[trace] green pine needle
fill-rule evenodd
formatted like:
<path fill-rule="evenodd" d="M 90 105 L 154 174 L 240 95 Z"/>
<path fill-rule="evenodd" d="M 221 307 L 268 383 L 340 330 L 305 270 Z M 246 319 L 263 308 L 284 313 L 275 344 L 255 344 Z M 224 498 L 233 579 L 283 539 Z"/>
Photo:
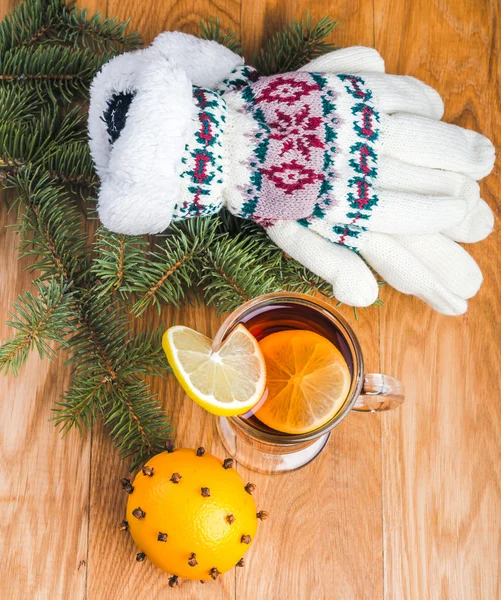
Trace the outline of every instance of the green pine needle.
<path fill-rule="evenodd" d="M 28 0 L 19 3 L 16 7 L 0 24 L 0 55 L 13 48 L 60 44 L 69 45 L 75 48 L 86 48 L 101 53 L 105 51 L 119 52 L 141 47 L 142 43 L 140 36 L 135 32 L 130 33 L 126 32 L 128 22 L 123 23 L 114 18 L 102 18 L 99 12 L 89 18 L 87 10 L 82 10 L 75 7 L 75 2 L 67 3 L 63 0 Z"/>
<path fill-rule="evenodd" d="M 228 233 L 221 234 L 216 238 L 211 246 L 206 248 L 202 259 L 205 267 L 201 282 L 207 304 L 214 305 L 219 313 L 226 312 L 234 309 L 244 302 L 254 297 L 281 289 L 280 283 L 276 279 L 277 260 L 263 252 L 263 245 L 258 237 L 250 237 L 244 232 L 232 238 Z"/>
<path fill-rule="evenodd" d="M 213 40 L 227 47 L 232 51 L 238 54 L 242 54 L 242 49 L 238 34 L 229 27 L 224 33 L 221 29 L 219 17 L 214 18 L 210 17 L 207 19 L 201 20 L 199 26 L 200 29 L 199 34 L 200 39 Z"/>
<path fill-rule="evenodd" d="M 82 229 L 80 215 L 64 187 L 52 184 L 47 175 L 40 175 L 38 171 L 32 172 L 28 168 L 19 173 L 14 181 L 18 193 L 17 200 L 22 217 L 17 230 L 21 237 L 20 248 L 20 257 L 32 257 L 31 271 L 40 271 L 40 279 L 62 278 L 66 282 L 85 285 L 89 279 L 90 258 L 86 246 L 86 232 Z"/>
<path fill-rule="evenodd" d="M 192 243 L 186 236 L 180 235 L 174 230 L 156 244 L 155 251 L 149 253 L 140 273 L 136 274 L 135 281 L 129 285 L 129 289 L 137 299 L 132 308 L 133 313 L 137 316 L 142 315 L 149 306 L 155 306 L 160 314 L 162 304 L 172 304 L 178 309 L 181 305 L 181 301 L 186 298 L 186 292 L 190 290 L 196 280 L 196 261 L 198 253 L 197 243 Z"/>
<path fill-rule="evenodd" d="M 325 41 L 338 23 L 326 15 L 316 23 L 308 12 L 304 19 L 299 22 L 292 20 L 291 24 L 285 26 L 282 31 L 277 32 L 265 45 L 259 54 L 254 59 L 254 65 L 259 72 L 265 75 L 294 71 L 303 66 L 310 61 L 319 56 L 335 49 L 335 46 Z"/>
<path fill-rule="evenodd" d="M 126 31 L 130 20 L 121 23 L 117 17 L 111 18 L 102 18 L 99 12 L 89 18 L 87 9 L 81 10 L 69 5 L 60 14 L 52 35 L 52 42 L 70 43 L 75 48 L 82 47 L 93 51 L 120 52 L 136 49 L 142 47 L 142 41 L 139 33 Z"/>
<path fill-rule="evenodd" d="M 113 19 L 100 19 L 99 14 L 91 17 L 60 0 L 29 0 L 19 5 L 0 25 L 0 179 L 5 187 L 16 190 L 15 202 L 19 215 L 20 256 L 32 258 L 30 268 L 39 274 L 35 282 L 37 296 L 27 291 L 15 303 L 10 325 L 18 332 L 0 347 L 0 370 L 17 372 L 34 347 L 42 357 L 54 358 L 58 347 L 64 348 L 69 356 L 67 363 L 72 370 L 72 383 L 57 405 L 54 419 L 64 433 L 73 427 L 83 430 L 91 427 L 97 417 L 102 417 L 122 457 L 132 455 L 136 464 L 159 450 L 171 432 L 169 422 L 157 400 L 143 380 L 146 375 L 162 375 L 168 370 L 158 331 L 146 331 L 134 336 L 130 326 L 130 317 L 119 288 L 133 284 L 138 260 L 132 249 L 137 249 L 142 265 L 148 256 L 142 254 L 147 244 L 141 239 L 126 240 L 125 260 L 120 263 L 119 238 L 102 230 L 97 237 L 94 255 L 87 243 L 88 234 L 82 226 L 82 216 L 75 190 L 87 197 L 96 189 L 98 183 L 88 148 L 86 116 L 80 101 L 87 102 L 89 85 L 97 70 L 114 54 L 140 45 L 139 35 L 125 33 L 126 24 Z"/>
<path fill-rule="evenodd" d="M 59 46 L 49 46 L 42 45 L 11 49 L 0 54 L 0 82 L 4 85 L 21 87 L 29 83 L 42 99 L 46 94 L 56 103 L 61 99 L 67 102 L 85 94 L 96 72 L 113 56 L 109 53 L 100 55 L 89 49 L 76 49 Z"/>
<path fill-rule="evenodd" d="M 112 233 L 101 227 L 97 231 L 94 245 L 95 253 L 92 270 L 99 282 L 98 287 L 98 294 L 102 296 L 117 291 L 123 298 L 127 298 L 138 275 L 146 265 L 149 255 L 148 249 L 150 244 L 141 236 L 130 236 Z"/>
<path fill-rule="evenodd" d="M 20 2 L 12 12 L 4 18 L 0 24 L 0 56 L 12 48 L 19 48 L 25 46 L 38 44 L 45 35 L 62 14 L 65 7 L 65 2 L 58 0 L 30 0 L 32 1 Z"/>
<path fill-rule="evenodd" d="M 49 342 L 55 342 L 61 346 L 67 346 L 66 337 L 74 328 L 72 321 L 72 305 L 73 301 L 71 289 L 61 280 L 54 279 L 46 283 L 35 279 L 33 283 L 39 295 L 35 296 L 29 292 L 24 292 L 13 305 L 14 313 L 9 313 L 12 319 L 6 323 L 19 332 L 10 340 L 0 346 L 0 371 L 7 373 L 11 370 L 16 376 L 20 368 L 28 358 L 30 351 L 36 348 L 40 357 L 53 360 L 56 354 Z"/>

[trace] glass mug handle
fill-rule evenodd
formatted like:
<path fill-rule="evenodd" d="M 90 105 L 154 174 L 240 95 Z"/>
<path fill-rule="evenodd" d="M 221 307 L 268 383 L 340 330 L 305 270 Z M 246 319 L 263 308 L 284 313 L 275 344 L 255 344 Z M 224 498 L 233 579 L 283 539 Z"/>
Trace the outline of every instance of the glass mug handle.
<path fill-rule="evenodd" d="M 356 402 L 352 410 L 363 412 L 377 412 L 395 409 L 404 403 L 404 386 L 395 378 L 382 374 L 366 374 L 364 378 L 364 384 L 361 393 Z"/>

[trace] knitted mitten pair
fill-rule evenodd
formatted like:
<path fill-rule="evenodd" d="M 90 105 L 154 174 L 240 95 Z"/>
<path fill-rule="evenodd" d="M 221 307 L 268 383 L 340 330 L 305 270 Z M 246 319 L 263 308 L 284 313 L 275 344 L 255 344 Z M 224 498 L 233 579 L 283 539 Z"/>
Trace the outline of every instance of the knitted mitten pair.
<path fill-rule="evenodd" d="M 110 230 L 132 234 L 160 232 L 173 220 L 213 214 L 224 205 L 234 214 L 261 223 L 277 246 L 332 284 L 337 299 L 350 305 L 367 306 L 377 298 L 378 286 L 367 263 L 397 290 L 416 295 L 444 314 L 462 314 L 482 282 L 481 272 L 469 254 L 455 242 L 476 242 L 486 237 L 493 228 L 493 214 L 480 196 L 477 181 L 491 172 L 495 152 L 489 140 L 477 133 L 442 122 L 443 104 L 436 91 L 412 77 L 385 75 L 383 61 L 375 50 L 358 47 L 343 49 L 318 58 L 296 72 L 260 78 L 252 68 L 244 66 L 241 58 L 216 43 L 175 32 L 161 34 L 148 49 L 125 54 L 110 61 L 96 77 L 92 87 L 89 123 L 91 149 L 102 184 L 98 206 L 101 219 Z"/>

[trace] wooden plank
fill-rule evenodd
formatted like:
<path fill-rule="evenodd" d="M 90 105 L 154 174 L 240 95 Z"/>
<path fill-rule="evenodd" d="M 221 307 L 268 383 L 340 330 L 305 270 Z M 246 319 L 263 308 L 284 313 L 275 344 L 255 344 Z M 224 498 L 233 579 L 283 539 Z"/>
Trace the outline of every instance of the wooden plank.
<path fill-rule="evenodd" d="M 483 269 L 486 283 L 465 318 L 440 317 L 415 300 L 384 289 L 387 305 L 381 312 L 384 371 L 399 376 L 407 384 L 408 400 L 403 410 L 378 417 L 352 415 L 339 427 L 322 456 L 307 468 L 290 475 L 262 476 L 239 470 L 258 484 L 257 502 L 272 513 L 249 555 L 248 566 L 237 574 L 231 573 L 206 586 L 186 581 L 177 592 L 167 587 L 165 576 L 146 562 L 134 562 L 135 549 L 129 537 L 115 530 L 122 517 L 126 501 L 116 483 L 127 471 L 101 430 L 94 432 L 91 471 L 89 441 L 72 434 L 61 441 L 48 421 L 51 407 L 68 381 L 61 362 L 51 365 L 32 358 L 19 378 L 2 380 L 1 448 L 3 453 L 1 495 L 5 508 L 1 538 L 7 541 L 4 564 L 9 577 L 0 581 L 1 597 L 83 598 L 88 577 L 88 598 L 163 598 L 175 593 L 178 598 L 379 598 L 383 596 L 383 543 L 381 486 L 384 493 L 384 596 L 389 599 L 456 598 L 497 598 L 501 596 L 498 570 L 500 518 L 499 416 L 500 312 L 500 233 L 471 249 Z M 499 88 L 499 39 L 494 25 L 499 21 L 495 2 L 473 3 L 466 1 L 406 3 L 401 0 L 376 0 L 373 23 L 373 3 L 342 0 L 333 7 L 323 0 L 311 9 L 316 18 L 328 11 L 341 22 L 332 39 L 340 45 L 374 44 L 373 30 L 389 71 L 416 75 L 439 89 L 446 101 L 448 120 L 482 130 L 499 143 Z M 131 19 L 148 40 L 163 29 L 177 28 L 193 32 L 201 16 L 221 14 L 223 26 L 242 27 L 245 53 L 250 58 L 265 39 L 292 16 L 301 19 L 308 5 L 299 0 L 287 4 L 269 0 L 240 3 L 229 0 L 187 0 L 142 3 L 88 0 L 83 5 Z M 153 383 L 177 428 L 176 443 L 188 446 L 202 444 L 222 457 L 213 419 L 186 398 L 173 378 Z M 31 279 L 14 259 L 16 240 L 10 230 L 0 231 L 1 294 L 6 307 Z M 365 349 L 368 370 L 379 370 L 377 311 L 370 310 L 353 323 Z M 205 308 L 162 311 L 163 324 L 184 323 L 213 335 L 221 320 Z M 501 193 L 499 170 L 483 184 L 484 197 L 494 206 Z M 10 0 L 0 0 L 0 14 L 15 3 Z M 90 476 L 90 531 L 86 529 Z M 154 315 L 146 317 L 147 323 L 160 322 Z M 378 425 L 383 424 L 382 445 Z M 0 222 L 8 222 L 4 211 Z M 380 452 L 383 456 L 383 485 Z"/>
<path fill-rule="evenodd" d="M 273 477 L 257 475 L 238 468 L 249 479 L 258 483 L 256 498 L 260 506 L 272 511 L 272 518 L 262 525 L 261 538 L 249 553 L 248 566 L 238 574 L 237 598 L 286 597 L 293 593 L 300 597 L 325 597 L 333 591 L 339 598 L 358 598 L 382 593 L 382 563 L 381 496 L 378 418 L 355 415 L 339 428 L 324 455 L 312 465 L 294 474 Z M 94 437 L 89 574 L 89 598 L 101 598 L 105 593 L 113 597 L 162 597 L 173 592 L 166 587 L 166 577 L 146 563 L 134 563 L 135 548 L 130 539 L 109 528 L 121 520 L 126 502 L 118 487 L 112 490 L 112 502 L 103 508 L 102 499 L 103 490 L 109 490 L 109 474 L 123 475 L 123 466 L 110 451 L 108 442 Z M 166 398 L 165 407 L 178 428 L 176 442 L 187 446 L 202 443 L 222 456 L 223 451 L 215 433 L 215 421 L 186 398 L 174 380 L 159 385 L 160 396 Z M 212 334 L 222 320 L 203 308 L 199 310 L 164 311 L 163 323 L 183 323 Z M 183 598 L 228 597 L 234 593 L 232 572 L 216 583 L 202 587 L 196 582 L 184 582 L 177 594 Z M 363 335 L 369 368 L 376 368 L 378 340 L 377 329 L 377 310 L 362 313 L 359 323 L 353 324 Z M 346 561 L 354 537 L 361 551 L 360 558 L 372 567 L 369 574 L 360 572 L 358 563 Z M 339 17 L 347 21 L 355 13 L 351 4 L 347 2 Z M 243 22 L 242 30 L 253 23 L 257 16 L 249 15 Z M 371 42 L 372 24 L 369 20 L 366 44 Z M 284 12 L 280 26 L 293 16 Z M 161 29 L 153 18 L 153 35 Z M 352 309 L 343 309 L 348 316 Z M 354 32 L 358 25 L 351 23 Z M 355 41 L 362 42 L 359 34 Z M 178 26 L 174 19 L 172 27 Z"/>
<path fill-rule="evenodd" d="M 259 507 L 270 511 L 270 519 L 260 526 L 257 541 L 252 549 L 245 569 L 237 572 L 237 599 L 268 598 L 285 600 L 291 598 L 330 598 L 343 599 L 376 598 L 382 596 L 382 537 L 381 520 L 380 439 L 379 418 L 372 415 L 352 414 L 333 433 L 325 451 L 310 464 L 295 472 L 277 475 L 263 475 L 238 467 L 244 478 L 257 484 L 256 498 Z M 364 331 L 363 342 L 369 368 L 376 363 L 378 341 L 372 314 L 361 315 L 358 324 L 348 315 L 356 331 Z M 360 564 L 366 565 L 367 569 L 361 569 Z"/>
<path fill-rule="evenodd" d="M 0 495 L 3 517 L 0 527 L 0 538 L 2 542 L 2 568 L 4 575 L 0 580 L 0 598 L 82 598 L 85 593 L 88 525 L 87 512 L 88 502 L 90 450 L 89 439 L 82 439 L 77 432 L 70 432 L 63 441 L 49 420 L 52 416 L 52 409 L 69 382 L 68 372 L 60 358 L 54 363 L 40 360 L 33 354 L 16 379 L 13 375 L 0 379 L 1 394 L 0 413 Z M 24 289 L 30 289 L 31 277 L 23 268 L 28 264 L 26 260 L 18 261 L 16 246 L 18 241 L 12 229 L 1 228 L 0 233 L 0 263 L 3 267 L 0 282 L 0 295 L 3 307 L 0 328 L 0 339 L 6 339 L 12 335 L 12 329 L 3 324 L 9 309 L 19 293 Z M 3 200 L 0 206 L 0 223 L 12 225 L 15 221 L 14 214 L 8 216 Z"/>
<path fill-rule="evenodd" d="M 100 431 L 95 435 L 93 447 L 93 475 L 91 489 L 89 567 L 89 581 L 88 598 L 99 600 L 105 595 L 110 598 L 127 598 L 142 599 L 170 597 L 174 591 L 168 585 L 167 576 L 148 562 L 140 563 L 135 562 L 136 549 L 129 535 L 120 533 L 116 527 L 124 515 L 126 499 L 118 484 L 118 479 L 127 473 L 127 465 L 117 457 L 106 436 Z M 152 3 L 119 2 L 108 0 L 108 14 L 131 19 L 131 27 L 137 28 L 147 42 L 163 30 L 176 29 L 188 32 L 196 32 L 200 19 L 219 14 L 222 27 L 238 28 L 240 13 L 239 2 L 228 0 L 224 2 L 164 2 L 160 5 Z M 163 381 L 155 380 L 153 389 L 158 393 L 176 429 L 175 441 L 178 446 L 193 447 L 203 445 L 210 452 L 223 456 L 224 451 L 218 439 L 213 418 L 187 398 L 173 377 Z M 161 319 L 150 313 L 145 319 L 145 325 L 182 323 L 213 335 L 220 320 L 204 307 L 197 309 L 187 307 L 179 311 L 168 308 L 163 309 Z M 212 600 L 233 598 L 235 594 L 235 573 L 230 573 L 217 581 L 203 586 L 198 582 L 183 582 L 176 594 L 179 598 L 208 598 Z M 112 501 L 103 505 L 103 495 Z"/>
<path fill-rule="evenodd" d="M 42 361 L 34 353 L 17 377 L 0 378 L 0 452 L 3 458 L 0 467 L 0 496 L 5 517 L 2 521 L 0 536 L 2 540 L 2 561 L 4 577 L 0 578 L 0 597 L 8 599 L 26 597 L 42 600 L 52 598 L 84 598 L 87 581 L 88 512 L 90 469 L 90 436 L 82 437 L 74 430 L 62 440 L 50 419 L 53 415 L 52 409 L 69 383 L 69 373 L 60 358 L 54 363 Z M 16 223 L 15 210 L 9 216 L 3 199 L 0 205 L 0 263 L 3 267 L 0 282 L 0 295 L 3 309 L 0 320 L 0 339 L 8 339 L 14 331 L 4 324 L 13 301 L 25 289 L 31 289 L 31 275 L 25 271 L 30 260 L 18 260 L 17 239 L 12 228 L 4 227 Z M 0 19 L 18 3 L 14 0 L 0 0 Z M 96 3 L 92 0 L 86 0 L 85 5 L 92 11 Z"/>
<path fill-rule="evenodd" d="M 117 16 L 123 20 L 130 19 L 131 28 L 140 32 L 146 42 L 150 42 L 155 36 L 163 31 L 172 30 L 177 30 L 189 33 L 197 33 L 201 19 L 219 16 L 223 30 L 230 27 L 238 31 L 240 22 L 240 0 L 171 0 L 140 2 L 133 0 L 108 0 L 108 11 L 110 15 Z"/>
<path fill-rule="evenodd" d="M 407 401 L 403 410 L 383 416 L 383 456 L 385 559 L 385 599 L 454 598 L 468 600 L 475 598 L 495 599 L 501 596 L 499 572 L 500 540 L 501 472 L 499 458 L 501 439 L 499 400 L 501 393 L 499 366 L 501 358 L 500 333 L 501 237 L 498 229 L 489 239 L 468 249 L 477 260 L 484 273 L 485 282 L 478 296 L 471 301 L 469 312 L 463 317 L 454 318 L 437 315 L 417 301 L 387 290 L 388 307 L 380 313 L 383 369 L 400 376 L 407 386 Z M 376 0 L 376 45 L 385 58 L 388 71 L 417 76 L 438 89 L 445 101 L 446 119 L 459 125 L 476 129 L 489 136 L 498 148 L 501 141 L 499 130 L 499 5 L 495 2 L 443 2 L 397 3 L 386 0 Z M 496 170 L 481 186 L 483 196 L 499 216 L 501 185 L 499 163 Z"/>
<path fill-rule="evenodd" d="M 126 499 L 118 483 L 119 478 L 127 474 L 127 465 L 119 459 L 102 431 L 97 431 L 94 439 L 92 457 L 93 466 L 92 473 L 90 521 L 89 574 L 88 598 L 99 600 L 105 595 L 110 598 L 127 598 L 142 599 L 170 597 L 174 591 L 168 585 L 167 576 L 148 562 L 140 563 L 135 562 L 136 549 L 129 535 L 118 532 L 117 526 L 124 516 Z M 238 2 L 164 2 L 160 6 L 154 3 L 141 4 L 108 0 L 108 14 L 131 19 L 131 27 L 137 27 L 147 42 L 165 29 L 177 29 L 189 32 L 196 31 L 200 19 L 212 15 L 220 15 L 222 27 L 238 28 L 240 15 Z M 178 446 L 195 447 L 202 445 L 210 452 L 223 456 L 224 451 L 218 439 L 214 419 L 191 401 L 187 399 L 176 381 L 171 377 L 163 381 L 156 379 L 153 383 L 153 388 L 158 394 L 176 429 L 175 441 Z M 190 326 L 213 336 L 222 318 L 216 318 L 213 312 L 203 307 L 197 309 L 186 307 L 179 311 L 165 307 L 160 318 L 151 312 L 145 317 L 144 324 L 168 326 L 174 322 Z M 230 573 L 216 582 L 203 586 L 198 582 L 183 582 L 176 594 L 179 598 L 233 598 L 235 594 L 235 573 Z M 110 499 L 103 504 L 103 497 Z"/>
<path fill-rule="evenodd" d="M 0 378 L 0 456 L 0 496 L 4 515 L 0 527 L 0 538 L 2 542 L 2 566 L 4 575 L 0 580 L 0 598 L 32 597 L 42 599 L 64 597 L 81 598 L 85 595 L 88 525 L 87 512 L 90 468 L 90 443 L 72 431 L 63 441 L 49 421 L 52 415 L 51 409 L 69 382 L 68 373 L 60 359 L 53 363 L 42 361 L 34 353 L 16 379 L 13 375 Z M 16 223 L 15 210 L 9 215 L 3 198 L 0 204 L 0 262 L 2 273 L 0 280 L 0 294 L 2 310 L 0 321 L 0 340 L 8 339 L 15 331 L 4 324 L 12 304 L 23 290 L 31 288 L 31 276 L 24 269 L 30 264 L 26 259 L 18 261 L 17 240 L 13 230 L 4 227 Z M 17 2 L 13 0 L 0 0 L 0 18 L 12 10 Z"/>
<path fill-rule="evenodd" d="M 383 597 L 382 560 L 380 427 L 379 416 L 352 414 L 334 432 L 324 452 L 310 465 L 294 473 L 272 476 L 256 474 L 243 469 L 244 474 L 258 485 L 257 496 L 260 506 L 270 511 L 272 517 L 261 527 L 262 535 L 251 552 L 247 569 L 237 573 L 237 599 L 266 598 L 280 599 L 301 598 L 358 599 Z M 244 2 L 242 13 L 242 34 L 245 54 L 250 58 L 257 52 L 263 41 L 294 18 L 300 20 L 310 6 L 315 19 L 327 14 L 340 21 L 331 39 L 340 46 L 359 44 L 373 45 L 372 3 L 347 0 L 333 3 L 326 1 L 310 3 L 295 1 L 286 3 L 268 0 L 261 2 Z M 360 319 L 355 321 L 351 307 L 342 307 L 342 313 L 349 318 L 362 343 L 368 370 L 379 370 L 378 310 L 360 311 Z"/>

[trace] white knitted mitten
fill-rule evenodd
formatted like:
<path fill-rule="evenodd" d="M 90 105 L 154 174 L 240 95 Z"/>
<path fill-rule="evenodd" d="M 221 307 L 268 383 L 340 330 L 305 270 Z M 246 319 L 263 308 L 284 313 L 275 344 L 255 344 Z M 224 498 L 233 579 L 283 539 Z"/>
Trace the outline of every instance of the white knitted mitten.
<path fill-rule="evenodd" d="M 441 122 L 443 103 L 436 92 L 415 78 L 384 74 L 384 62 L 375 50 L 355 46 L 319 57 L 297 72 L 258 78 L 254 70 L 242 65 L 242 59 L 221 46 L 178 33 L 164 33 L 148 49 L 116 57 L 97 75 L 92 87 L 89 126 L 92 153 L 102 182 L 98 206 L 101 219 L 110 230 L 126 233 L 154 233 L 164 230 L 172 220 L 214 214 L 224 205 L 236 215 L 261 223 L 278 246 L 332 284 L 337 298 L 346 303 L 364 307 L 376 300 L 378 286 L 362 257 L 393 286 L 403 292 L 415 294 L 443 313 L 460 314 L 481 283 L 480 271 L 468 254 L 453 241 L 477 242 L 492 230 L 493 214 L 480 198 L 477 180 L 489 173 L 495 160 L 492 144 L 480 134 Z"/>
<path fill-rule="evenodd" d="M 242 108 L 236 95 L 225 96 L 229 108 L 240 114 L 239 128 L 245 134 L 233 133 L 236 140 L 232 172 L 241 175 L 228 185 L 226 203 L 235 214 L 261 222 L 274 242 L 287 253 L 332 284 L 336 297 L 344 303 L 360 306 L 370 305 L 378 296 L 378 286 L 370 270 L 359 254 L 391 285 L 402 292 L 417 295 L 440 313 L 461 315 L 467 308 L 466 300 L 477 292 L 482 280 L 481 271 L 468 253 L 452 241 L 476 242 L 487 236 L 493 228 L 493 214 L 480 196 L 477 180 L 491 172 L 495 151 L 489 140 L 480 134 L 438 121 L 443 113 L 443 103 L 435 91 L 414 78 L 373 73 L 360 73 L 364 58 L 381 72 L 372 50 L 353 48 L 324 56 L 303 67 L 313 81 L 298 78 L 296 74 L 261 79 L 246 90 L 246 105 Z M 317 117 L 315 100 L 303 93 L 309 84 L 319 84 L 322 101 L 321 125 L 332 130 L 323 136 L 312 120 Z M 259 126 L 253 131 L 248 123 L 241 124 L 243 111 L 252 113 Z M 260 132 L 266 138 L 268 146 L 244 144 L 244 137 L 256 140 Z M 348 62 L 353 69 L 351 75 L 334 75 L 345 67 Z M 311 118 L 298 122 L 297 117 L 304 111 Z M 318 175 L 317 196 L 310 194 Z M 242 164 L 251 166 L 240 174 L 237 166 Z M 253 162 L 259 164 L 257 178 L 252 169 Z M 321 166 L 316 171 L 314 152 L 318 148 L 316 159 Z M 247 148 L 247 161 L 242 154 L 242 148 Z M 251 171 L 243 186 L 241 180 Z M 301 149 L 301 138 L 307 142 Z"/>

